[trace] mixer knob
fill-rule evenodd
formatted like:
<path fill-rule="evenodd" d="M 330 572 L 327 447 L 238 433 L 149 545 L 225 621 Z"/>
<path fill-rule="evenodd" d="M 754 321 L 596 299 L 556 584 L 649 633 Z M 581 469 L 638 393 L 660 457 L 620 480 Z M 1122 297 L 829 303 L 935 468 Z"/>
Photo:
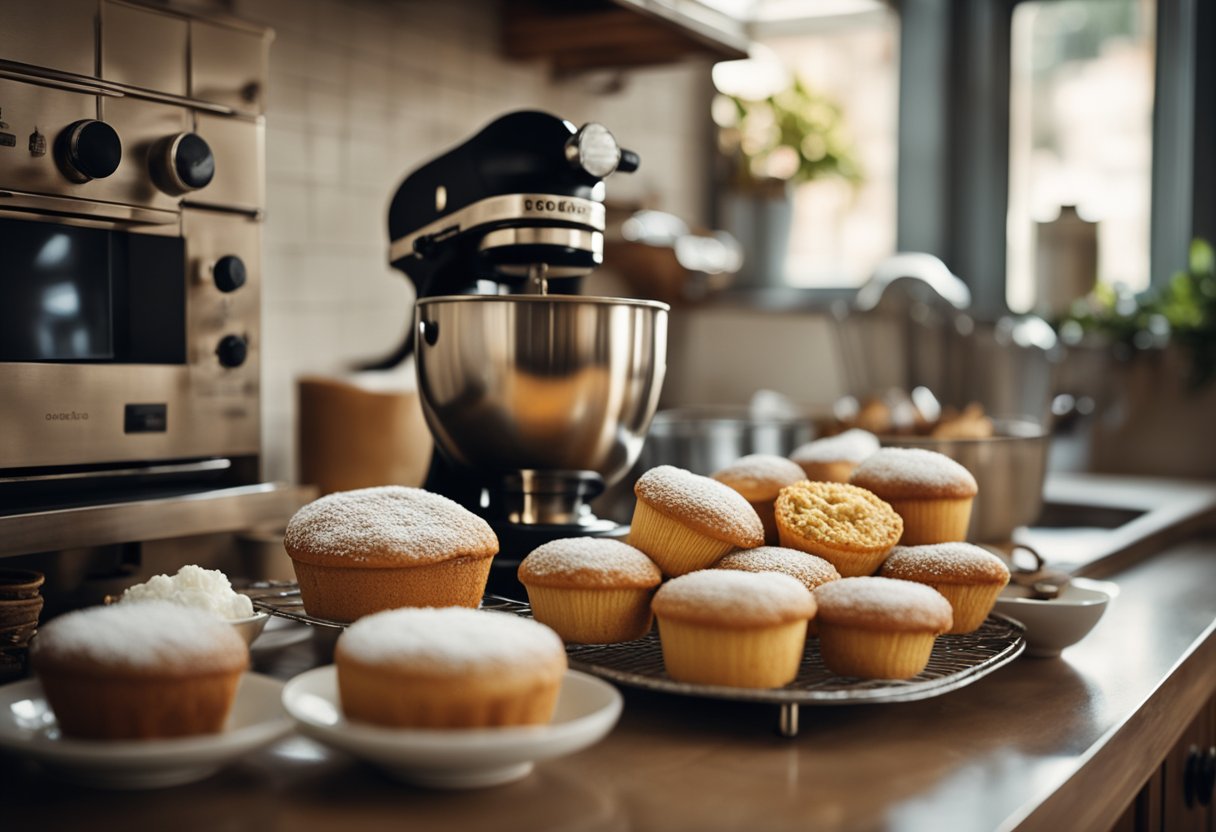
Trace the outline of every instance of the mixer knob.
<path fill-rule="evenodd" d="M 153 146 L 149 158 L 149 163 L 153 180 L 162 191 L 175 196 L 203 188 L 211 182 L 215 173 L 215 159 L 210 147 L 204 139 L 195 133 L 182 133 L 162 138 Z"/>
<path fill-rule="evenodd" d="M 248 343 L 245 337 L 230 334 L 223 337 L 218 344 L 215 352 L 221 365 L 227 368 L 233 368 L 238 367 L 246 361 L 248 350 Z"/>
<path fill-rule="evenodd" d="M 58 136 L 56 142 L 56 157 L 64 174 L 72 181 L 82 183 L 111 176 L 118 167 L 122 157 L 122 146 L 120 138 L 114 128 L 102 121 L 87 119 L 71 123 Z"/>
<path fill-rule="evenodd" d="M 246 267 L 241 258 L 235 255 L 226 255 L 218 259 L 212 268 L 212 274 L 215 285 L 222 292 L 227 293 L 235 291 L 240 288 L 246 283 L 247 277 Z"/>
<path fill-rule="evenodd" d="M 623 151 L 610 131 L 600 123 L 590 122 L 583 126 L 566 142 L 565 149 L 567 161 L 576 169 L 584 173 L 593 180 L 602 180 L 618 169 L 628 172 L 637 168 L 638 158 L 636 153 L 629 152 L 631 167 L 623 166 Z"/>

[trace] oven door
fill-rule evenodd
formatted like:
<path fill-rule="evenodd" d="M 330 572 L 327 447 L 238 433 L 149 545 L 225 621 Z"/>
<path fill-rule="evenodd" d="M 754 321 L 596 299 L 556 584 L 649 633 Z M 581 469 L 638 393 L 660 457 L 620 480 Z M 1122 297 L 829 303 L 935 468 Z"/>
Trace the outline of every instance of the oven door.
<path fill-rule="evenodd" d="M 249 342 L 258 312 L 255 288 L 237 299 L 224 296 L 208 278 L 208 264 L 226 253 L 240 252 L 248 264 L 258 262 L 256 223 L 251 218 L 210 212 L 192 219 L 176 212 L 147 212 L 142 223 L 78 215 L 41 215 L 30 210 L 4 210 L 6 199 L 0 204 L 0 480 L 84 470 L 220 457 L 257 456 L 259 444 L 257 360 L 252 353 L 238 366 L 226 367 L 216 358 L 215 345 L 229 328 Z M 198 251 L 187 251 L 185 225 L 197 224 Z"/>

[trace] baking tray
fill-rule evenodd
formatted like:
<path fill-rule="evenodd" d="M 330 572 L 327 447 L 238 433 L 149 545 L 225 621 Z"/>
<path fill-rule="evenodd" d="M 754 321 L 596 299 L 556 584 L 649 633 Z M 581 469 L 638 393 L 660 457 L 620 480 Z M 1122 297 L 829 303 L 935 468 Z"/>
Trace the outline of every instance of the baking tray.
<path fill-rule="evenodd" d="M 808 639 L 798 677 L 784 688 L 754 689 L 677 682 L 665 674 L 659 637 L 654 630 L 639 640 L 607 645 L 566 644 L 570 666 L 625 686 L 680 695 L 733 701 L 769 703 L 779 706 L 778 732 L 786 737 L 798 734 L 799 708 L 803 705 L 829 706 L 905 702 L 934 697 L 967 686 L 1014 660 L 1025 650 L 1024 627 L 1017 621 L 994 613 L 973 633 L 940 636 L 935 642 L 926 670 L 910 680 L 866 680 L 836 676 L 825 668 L 816 639 Z M 259 610 L 316 626 L 341 629 L 346 625 L 304 613 L 296 584 L 264 584 L 251 587 L 248 593 Z M 481 607 L 531 617 L 528 604 L 487 594 Z"/>

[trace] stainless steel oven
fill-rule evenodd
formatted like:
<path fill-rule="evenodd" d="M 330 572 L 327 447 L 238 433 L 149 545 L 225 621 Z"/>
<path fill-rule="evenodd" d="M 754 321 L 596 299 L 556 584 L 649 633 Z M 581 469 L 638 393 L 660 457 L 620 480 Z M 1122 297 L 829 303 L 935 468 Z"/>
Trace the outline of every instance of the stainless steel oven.
<path fill-rule="evenodd" d="M 36 482 L 119 473 L 242 471 L 238 478 L 256 482 L 260 441 L 259 415 L 261 220 L 264 203 L 264 130 L 262 108 L 270 32 L 238 21 L 197 18 L 121 0 L 46 0 L 0 5 L 0 482 Z"/>

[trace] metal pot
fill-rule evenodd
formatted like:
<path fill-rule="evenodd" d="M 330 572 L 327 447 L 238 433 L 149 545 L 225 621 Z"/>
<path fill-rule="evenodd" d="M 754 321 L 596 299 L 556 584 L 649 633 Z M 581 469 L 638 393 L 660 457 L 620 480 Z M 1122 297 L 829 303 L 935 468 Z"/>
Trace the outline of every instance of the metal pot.
<path fill-rule="evenodd" d="M 1037 422 L 1026 420 L 994 420 L 996 435 L 990 438 L 976 439 L 943 439 L 915 436 L 882 436 L 884 446 L 921 448 L 942 453 L 966 467 L 975 476 L 979 489 L 973 508 L 967 539 L 978 542 L 1009 542 L 1015 528 L 1034 522 L 1040 515 L 1050 436 Z"/>
<path fill-rule="evenodd" d="M 663 411 L 655 416 L 641 456 L 640 468 L 644 471 L 661 464 L 674 465 L 702 475 L 709 475 L 731 464 L 744 455 L 758 453 L 787 456 L 798 446 L 814 438 L 815 432 L 811 417 L 805 414 L 796 416 L 755 416 L 747 406 L 692 406 Z"/>

